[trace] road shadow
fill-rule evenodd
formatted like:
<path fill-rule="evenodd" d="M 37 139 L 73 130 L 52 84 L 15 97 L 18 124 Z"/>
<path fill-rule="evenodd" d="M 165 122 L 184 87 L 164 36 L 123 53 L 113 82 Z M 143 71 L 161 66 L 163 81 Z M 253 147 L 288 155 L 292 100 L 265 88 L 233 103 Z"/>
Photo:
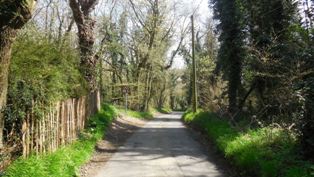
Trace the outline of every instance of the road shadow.
<path fill-rule="evenodd" d="M 139 129 L 139 126 L 131 126 L 121 122 L 117 123 L 116 125 L 120 130 L 127 131 L 130 129 L 137 130 L 134 135 L 129 134 L 128 137 L 124 136 L 121 138 L 118 134 L 122 133 L 118 131 L 116 135 L 108 134 L 106 136 L 106 140 L 121 147 L 117 150 L 113 150 L 109 148 L 98 148 L 97 151 L 104 153 L 115 153 L 117 152 L 122 153 L 124 158 L 115 158 L 110 161 L 134 163 L 144 161 L 152 161 L 165 158 L 174 157 L 180 161 L 187 158 L 198 159 L 192 163 L 182 163 L 179 167 L 188 169 L 193 167 L 199 163 L 202 165 L 205 161 L 213 164 L 210 168 L 213 170 L 212 174 L 201 175 L 196 177 L 210 176 L 213 177 L 224 177 L 228 176 L 233 177 L 237 177 L 237 175 L 228 171 L 229 165 L 221 154 L 210 144 L 211 147 L 206 147 L 199 142 L 204 140 L 200 139 L 201 134 L 185 127 L 185 125 L 181 123 L 181 119 L 182 113 L 178 112 L 175 112 L 171 114 L 163 114 L 158 116 L 149 122 L 149 125 Z M 217 175 L 217 171 L 221 173 Z"/>

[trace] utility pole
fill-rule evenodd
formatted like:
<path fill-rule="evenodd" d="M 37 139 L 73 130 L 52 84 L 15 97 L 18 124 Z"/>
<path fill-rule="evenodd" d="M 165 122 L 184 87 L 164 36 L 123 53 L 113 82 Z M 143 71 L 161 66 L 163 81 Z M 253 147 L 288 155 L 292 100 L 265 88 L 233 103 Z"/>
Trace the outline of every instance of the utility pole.
<path fill-rule="evenodd" d="M 196 70 L 195 53 L 195 42 L 194 25 L 194 19 L 193 15 L 191 15 L 192 31 L 192 63 L 193 67 L 192 72 L 192 77 L 193 81 L 192 86 L 192 100 L 193 108 L 193 112 L 196 112 L 197 110 L 198 105 L 197 104 L 198 100 L 197 99 L 197 92 L 196 75 Z"/>

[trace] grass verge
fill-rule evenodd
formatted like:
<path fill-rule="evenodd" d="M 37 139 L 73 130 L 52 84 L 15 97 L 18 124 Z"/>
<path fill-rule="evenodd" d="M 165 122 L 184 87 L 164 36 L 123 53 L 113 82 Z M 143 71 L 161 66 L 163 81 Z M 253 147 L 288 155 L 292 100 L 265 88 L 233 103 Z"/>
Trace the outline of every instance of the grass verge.
<path fill-rule="evenodd" d="M 166 107 L 161 107 L 163 108 L 157 108 L 152 110 L 155 112 L 160 112 L 158 113 L 168 114 L 172 113 L 172 110 L 171 109 Z"/>
<path fill-rule="evenodd" d="M 149 109 L 149 111 L 144 112 L 132 110 L 128 108 L 126 112 L 125 108 L 121 107 L 118 106 L 117 109 L 119 113 L 126 115 L 130 117 L 141 119 L 145 119 L 150 120 L 148 119 L 153 119 L 154 115 L 152 114 L 154 114 L 154 110 Z"/>
<path fill-rule="evenodd" d="M 281 129 L 268 127 L 243 131 L 245 132 L 240 132 L 231 127 L 228 122 L 219 118 L 215 113 L 198 111 L 197 113 L 187 112 L 183 115 L 183 119 L 187 124 L 191 124 L 203 130 L 215 143 L 220 151 L 223 152 L 227 159 L 230 159 L 234 165 L 241 169 L 243 175 L 249 176 L 270 177 L 314 177 L 314 164 L 306 161 L 303 161 L 298 149 L 297 140 L 292 134 Z"/>
<path fill-rule="evenodd" d="M 120 112 L 122 113 L 126 113 L 128 116 L 140 119 L 152 119 L 153 117 L 153 113 L 149 112 L 151 111 L 146 112 L 142 112 L 130 110 L 127 110 L 127 112 L 124 112 L 126 111 L 121 109 Z"/>
<path fill-rule="evenodd" d="M 115 108 L 110 105 L 104 104 L 99 112 L 95 115 L 91 117 L 88 124 L 88 128 L 81 133 L 78 140 L 71 144 L 66 146 L 62 147 L 55 152 L 48 154 L 36 156 L 34 155 L 26 159 L 21 157 L 15 161 L 9 166 L 4 175 L 6 177 L 68 177 L 79 176 L 79 170 L 80 166 L 87 162 L 91 157 L 93 153 L 96 142 L 102 138 L 106 129 L 112 120 L 117 116 L 117 112 Z"/>

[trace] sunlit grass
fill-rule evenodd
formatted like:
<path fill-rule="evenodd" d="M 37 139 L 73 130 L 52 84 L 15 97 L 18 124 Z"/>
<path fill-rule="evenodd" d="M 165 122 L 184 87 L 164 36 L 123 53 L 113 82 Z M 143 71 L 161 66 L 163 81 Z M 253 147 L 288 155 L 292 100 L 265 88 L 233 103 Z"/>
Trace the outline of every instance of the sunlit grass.
<path fill-rule="evenodd" d="M 79 176 L 79 170 L 80 166 L 87 162 L 93 154 L 96 142 L 102 138 L 106 129 L 110 123 L 117 115 L 117 111 L 113 106 L 104 104 L 100 112 L 90 118 L 87 129 L 82 133 L 77 141 L 69 145 L 67 145 L 57 150 L 56 152 L 44 155 L 36 156 L 34 155 L 26 159 L 22 158 L 22 157 L 13 162 L 6 171 L 4 176 L 7 177 L 68 177 Z"/>
<path fill-rule="evenodd" d="M 173 111 L 169 108 L 167 107 L 163 107 L 161 108 L 156 108 L 156 111 L 160 113 L 167 114 L 169 114 Z"/>
<path fill-rule="evenodd" d="M 125 109 L 121 107 L 117 107 L 119 108 L 117 109 L 120 114 L 122 114 L 126 115 L 130 117 L 141 119 L 153 119 L 153 115 L 154 111 L 153 112 L 150 108 L 149 111 L 144 111 L 144 112 L 132 110 L 130 109 L 125 110 Z"/>
<path fill-rule="evenodd" d="M 151 119 L 153 118 L 153 114 L 150 112 L 142 112 L 130 110 L 127 110 L 126 114 L 131 117 L 142 119 Z"/>
<path fill-rule="evenodd" d="M 204 130 L 207 134 L 216 144 L 219 150 L 225 154 L 226 158 L 231 159 L 232 163 L 238 167 L 240 167 L 244 174 L 251 176 L 272 177 L 309 177 L 313 175 L 313 164 L 302 160 L 297 144 L 297 139 L 292 134 L 277 128 L 276 129 L 268 127 L 243 131 L 245 132 L 239 132 L 230 126 L 228 122 L 220 118 L 213 113 L 199 111 L 196 113 L 186 112 L 183 117 L 185 122 L 196 125 Z"/>
<path fill-rule="evenodd" d="M 131 117 L 141 119 L 153 119 L 154 115 L 154 114 L 158 113 L 169 114 L 173 111 L 169 108 L 164 107 L 160 109 L 156 108 L 149 108 L 148 111 L 137 111 L 129 109 L 126 110 L 122 107 L 118 107 L 118 111 L 122 114 L 125 114 Z"/>

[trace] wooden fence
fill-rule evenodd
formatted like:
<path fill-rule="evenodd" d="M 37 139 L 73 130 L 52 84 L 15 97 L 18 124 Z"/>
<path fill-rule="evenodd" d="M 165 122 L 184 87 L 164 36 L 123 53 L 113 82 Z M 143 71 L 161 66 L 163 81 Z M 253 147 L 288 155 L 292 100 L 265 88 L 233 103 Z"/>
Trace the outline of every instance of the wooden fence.
<path fill-rule="evenodd" d="M 32 114 L 27 114 L 22 126 L 22 134 L 23 156 L 26 157 L 33 153 L 40 154 L 48 152 L 52 152 L 56 150 L 61 146 L 72 142 L 76 140 L 79 132 L 83 130 L 87 121 L 87 119 L 90 115 L 95 113 L 100 107 L 99 96 L 99 92 L 95 92 L 88 96 L 84 96 L 80 98 L 74 98 L 63 101 L 58 102 L 50 108 L 50 110 L 40 119 L 34 118 Z"/>

